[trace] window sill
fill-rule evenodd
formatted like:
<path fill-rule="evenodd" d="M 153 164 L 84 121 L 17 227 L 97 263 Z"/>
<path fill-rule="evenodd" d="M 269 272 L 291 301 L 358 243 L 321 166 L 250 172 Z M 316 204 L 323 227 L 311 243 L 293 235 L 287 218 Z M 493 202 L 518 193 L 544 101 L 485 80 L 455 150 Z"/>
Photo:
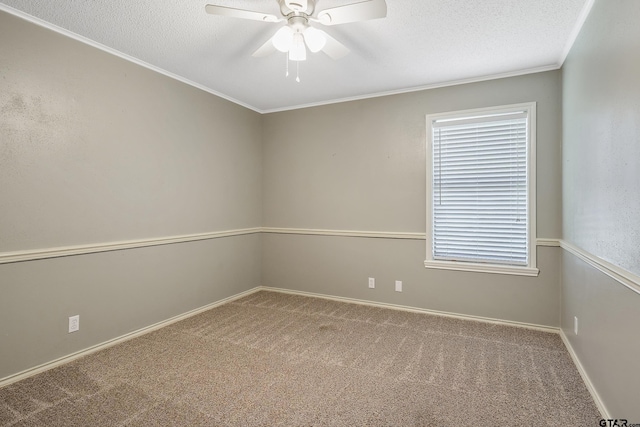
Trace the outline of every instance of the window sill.
<path fill-rule="evenodd" d="M 426 268 L 460 271 L 501 274 L 536 277 L 539 273 L 539 269 L 530 267 L 524 267 L 504 265 L 471 263 L 450 261 L 443 261 L 425 260 L 424 264 Z"/>

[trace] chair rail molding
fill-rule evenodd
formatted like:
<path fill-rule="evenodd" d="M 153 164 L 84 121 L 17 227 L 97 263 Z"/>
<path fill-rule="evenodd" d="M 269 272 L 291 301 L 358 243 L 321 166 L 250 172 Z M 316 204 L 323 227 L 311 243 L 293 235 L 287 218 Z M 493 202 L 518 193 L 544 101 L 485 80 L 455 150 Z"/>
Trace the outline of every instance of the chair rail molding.
<path fill-rule="evenodd" d="M 261 230 L 260 226 L 252 228 L 248 228 L 182 235 L 157 238 L 153 238 L 113 242 L 48 248 L 8 252 L 0 253 L 0 264 L 12 263 L 69 256 L 114 251 L 155 246 L 196 241 L 205 240 L 259 233 Z"/>
<path fill-rule="evenodd" d="M 273 227 L 252 227 L 247 228 L 161 237 L 111 242 L 44 248 L 15 251 L 0 252 L 0 264 L 4 264 L 52 258 L 113 251 L 189 242 L 260 233 L 273 234 L 304 235 L 368 238 L 412 240 L 426 240 L 426 233 L 422 232 L 367 231 L 357 230 L 321 229 Z M 536 240 L 536 246 L 543 246 L 554 247 L 561 246 L 559 239 L 545 238 L 540 238 Z"/>

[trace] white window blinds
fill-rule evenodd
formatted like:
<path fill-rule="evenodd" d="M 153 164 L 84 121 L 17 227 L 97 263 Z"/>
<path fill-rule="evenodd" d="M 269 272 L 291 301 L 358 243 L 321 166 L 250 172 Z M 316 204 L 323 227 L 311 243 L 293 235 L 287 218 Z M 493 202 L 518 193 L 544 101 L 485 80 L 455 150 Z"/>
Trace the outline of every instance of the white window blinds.
<path fill-rule="evenodd" d="M 528 253 L 527 134 L 527 112 L 518 112 L 432 121 L 432 190 L 432 252 L 434 260 L 462 261 L 523 266 L 528 265 Z"/>

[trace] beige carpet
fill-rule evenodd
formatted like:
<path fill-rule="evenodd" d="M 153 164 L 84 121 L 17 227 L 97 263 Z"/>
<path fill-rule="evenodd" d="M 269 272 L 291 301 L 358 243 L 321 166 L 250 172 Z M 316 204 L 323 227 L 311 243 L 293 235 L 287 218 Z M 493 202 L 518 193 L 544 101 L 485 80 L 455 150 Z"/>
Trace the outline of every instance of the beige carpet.
<path fill-rule="evenodd" d="M 154 332 L 0 389 L 0 426 L 412 426 L 597 426 L 600 415 L 558 335 L 524 329 L 269 292 L 259 292 Z"/>

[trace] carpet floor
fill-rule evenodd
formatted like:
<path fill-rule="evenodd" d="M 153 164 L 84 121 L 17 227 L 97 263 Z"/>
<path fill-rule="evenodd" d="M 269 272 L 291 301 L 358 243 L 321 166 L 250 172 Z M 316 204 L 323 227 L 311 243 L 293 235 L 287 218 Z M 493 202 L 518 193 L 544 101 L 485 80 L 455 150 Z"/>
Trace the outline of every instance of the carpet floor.
<path fill-rule="evenodd" d="M 600 415 L 581 378 L 558 335 L 527 329 L 332 301 L 323 299 L 261 291 L 0 389 L 0 425 L 5 426 L 471 426 L 597 426 Z"/>

